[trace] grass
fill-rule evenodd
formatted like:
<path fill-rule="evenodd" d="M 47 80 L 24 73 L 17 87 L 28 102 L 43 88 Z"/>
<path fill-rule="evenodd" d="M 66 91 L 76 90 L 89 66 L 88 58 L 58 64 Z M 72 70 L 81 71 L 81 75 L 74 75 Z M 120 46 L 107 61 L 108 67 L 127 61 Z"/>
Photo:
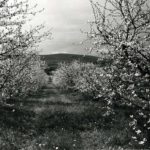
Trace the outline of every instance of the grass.
<path fill-rule="evenodd" d="M 87 101 L 81 95 L 74 93 L 67 93 L 59 90 L 55 88 L 51 85 L 50 85 L 38 93 L 40 94 L 29 98 L 27 100 L 16 103 L 15 107 L 4 107 L 0 108 L 0 146 L 0 150 L 99 150 L 97 149 L 121 150 L 123 146 L 124 148 L 128 147 L 128 133 L 123 124 L 127 123 L 123 113 L 118 115 L 118 117 L 123 119 L 116 122 L 110 117 L 103 117 L 104 110 L 102 108 L 97 102 L 93 102 Z"/>

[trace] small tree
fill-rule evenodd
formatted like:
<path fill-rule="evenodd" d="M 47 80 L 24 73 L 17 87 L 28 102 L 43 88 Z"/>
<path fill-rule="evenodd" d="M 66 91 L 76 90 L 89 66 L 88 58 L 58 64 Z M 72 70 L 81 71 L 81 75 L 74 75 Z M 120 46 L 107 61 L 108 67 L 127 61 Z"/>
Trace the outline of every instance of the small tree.
<path fill-rule="evenodd" d="M 92 49 L 100 53 L 100 59 L 110 59 L 110 65 L 105 67 L 104 68 L 109 75 L 109 84 L 111 88 L 115 94 L 111 96 L 112 103 L 131 106 L 135 109 L 133 114 L 131 116 L 132 122 L 130 125 L 134 132 L 134 136 L 132 136 L 132 140 L 142 146 L 148 144 L 150 140 L 150 83 L 150 42 L 150 6 L 149 8 L 150 0 L 105 0 L 105 3 L 103 5 L 99 2 L 95 2 L 91 0 L 91 4 L 95 20 L 89 24 L 91 28 L 88 34 L 88 38 L 92 40 L 93 45 Z M 105 49 L 102 52 L 101 49 Z"/>
<path fill-rule="evenodd" d="M 78 73 L 80 72 L 81 66 L 81 62 L 77 61 L 74 61 L 70 63 L 60 63 L 58 67 L 54 72 L 53 70 L 52 77 L 52 83 L 56 86 L 62 89 L 67 90 L 71 89 L 75 89 L 75 79 L 78 78 Z"/>
<path fill-rule="evenodd" d="M 7 80 L 3 85 L 3 86 L 2 90 L 1 88 L 2 96 L 1 98 L 5 101 L 6 100 L 13 100 L 17 98 L 23 98 L 27 96 L 28 94 L 36 92 L 41 87 L 46 85 L 48 81 L 48 77 L 44 71 L 45 67 L 46 67 L 45 63 L 41 61 L 39 56 L 34 53 L 28 53 L 28 54 L 20 56 L 16 59 L 17 58 L 8 59 L 3 62 L 4 69 L 2 70 L 8 73 L 6 76 Z"/>

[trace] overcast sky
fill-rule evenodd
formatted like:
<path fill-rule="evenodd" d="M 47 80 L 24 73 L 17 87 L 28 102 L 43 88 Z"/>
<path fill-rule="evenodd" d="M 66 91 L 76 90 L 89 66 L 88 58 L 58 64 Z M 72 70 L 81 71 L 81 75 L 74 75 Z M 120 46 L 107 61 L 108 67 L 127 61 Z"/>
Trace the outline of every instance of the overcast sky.
<path fill-rule="evenodd" d="M 40 8 L 45 8 L 44 12 L 43 12 L 39 15 L 36 16 L 33 21 L 34 23 L 32 24 L 37 24 L 44 23 L 46 26 L 46 28 L 52 28 L 52 35 L 53 39 L 48 41 L 47 40 L 42 43 L 40 47 L 41 48 L 43 49 L 41 53 L 43 54 L 60 53 L 86 53 L 85 48 L 85 46 L 83 46 L 79 43 L 81 42 L 86 38 L 84 34 L 82 33 L 81 33 L 80 29 L 84 30 L 88 30 L 88 26 L 87 21 L 91 19 L 92 15 L 92 11 L 89 0 L 34 0 L 34 3 L 38 4 Z M 33 0 L 30 0 L 32 3 L 33 3 Z"/>

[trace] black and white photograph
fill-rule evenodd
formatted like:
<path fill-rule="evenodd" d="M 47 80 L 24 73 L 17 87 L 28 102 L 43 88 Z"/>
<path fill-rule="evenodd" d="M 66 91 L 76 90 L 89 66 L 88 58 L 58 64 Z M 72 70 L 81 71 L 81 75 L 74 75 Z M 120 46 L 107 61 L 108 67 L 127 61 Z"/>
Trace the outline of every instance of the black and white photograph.
<path fill-rule="evenodd" d="M 0 150 L 150 150 L 150 0 L 0 0 Z"/>

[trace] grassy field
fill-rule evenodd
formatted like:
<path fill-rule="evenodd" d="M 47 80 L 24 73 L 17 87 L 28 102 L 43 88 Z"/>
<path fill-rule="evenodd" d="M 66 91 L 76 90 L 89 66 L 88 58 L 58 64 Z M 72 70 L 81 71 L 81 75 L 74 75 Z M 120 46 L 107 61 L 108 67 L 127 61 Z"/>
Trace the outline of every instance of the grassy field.
<path fill-rule="evenodd" d="M 29 98 L 24 101 L 16 102 L 15 106 L 9 107 L 2 107 L 0 110 L 1 115 L 0 116 L 0 150 L 99 150 L 103 149 L 105 150 L 109 149 L 109 150 L 113 149 L 116 150 L 119 146 L 127 148 L 128 139 L 128 135 L 127 130 L 123 127 L 126 122 L 124 118 L 124 113 L 119 113 L 120 122 L 115 122 L 109 117 L 103 117 L 104 111 L 102 106 L 97 102 L 92 102 L 85 98 L 81 95 L 76 93 L 71 92 L 67 92 L 61 91 L 53 86 L 50 82 L 49 85 L 41 90 L 38 94 Z"/>

